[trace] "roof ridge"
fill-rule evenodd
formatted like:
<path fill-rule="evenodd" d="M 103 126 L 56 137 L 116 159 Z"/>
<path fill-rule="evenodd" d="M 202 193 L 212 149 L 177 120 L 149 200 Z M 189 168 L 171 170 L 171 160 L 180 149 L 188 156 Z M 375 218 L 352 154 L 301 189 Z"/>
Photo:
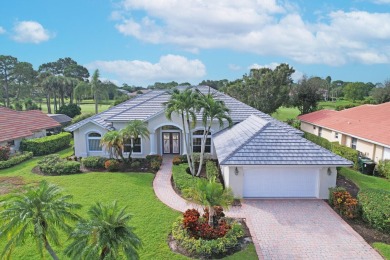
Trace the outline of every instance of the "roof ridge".
<path fill-rule="evenodd" d="M 145 100 L 130 107 L 120 112 L 105 119 L 103 120 L 105 121 L 109 121 L 109 119 L 115 116 L 121 115 L 122 114 L 127 111 L 136 107 L 149 101 L 166 93 L 168 91 L 161 91 L 163 92 L 156 94 L 158 95 L 154 95 L 148 99 Z M 139 98 L 145 95 L 150 94 L 150 93 L 156 91 L 157 93 L 157 90 L 153 90 L 149 92 L 141 95 L 142 96 L 136 97 Z"/>
<path fill-rule="evenodd" d="M 258 130 L 249 138 L 238 147 L 234 150 L 227 156 L 226 155 L 225 159 L 221 162 L 218 164 L 222 164 L 229 159 L 240 149 L 245 145 L 252 140 L 261 132 L 272 123 L 268 121 L 267 121 L 256 115 L 253 114 L 249 117 L 254 116 L 262 120 L 266 121 L 266 124 Z M 245 121 L 245 120 L 239 123 L 240 124 Z"/>

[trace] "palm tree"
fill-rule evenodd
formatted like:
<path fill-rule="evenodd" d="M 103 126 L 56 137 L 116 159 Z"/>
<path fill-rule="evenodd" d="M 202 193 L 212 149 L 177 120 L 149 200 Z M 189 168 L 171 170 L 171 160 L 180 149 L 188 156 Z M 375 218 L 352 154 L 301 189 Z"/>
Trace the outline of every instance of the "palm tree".
<path fill-rule="evenodd" d="M 199 176 L 201 172 L 204 156 L 206 143 L 213 121 L 218 120 L 220 128 L 224 128 L 224 120 L 228 121 L 229 128 L 233 123 L 231 118 L 229 115 L 229 110 L 223 101 L 215 99 L 215 95 L 211 93 L 204 94 L 197 90 L 199 94 L 200 98 L 199 103 L 199 109 L 201 109 L 202 117 L 202 123 L 204 127 L 203 137 L 201 143 L 200 161 L 199 166 L 197 173 L 197 176 Z"/>
<path fill-rule="evenodd" d="M 54 259 L 59 259 L 50 244 L 49 241 L 56 245 L 60 245 L 58 229 L 68 232 L 72 229 L 67 222 L 69 220 L 75 220 L 80 219 L 78 215 L 71 211 L 81 208 L 81 205 L 68 202 L 73 197 L 70 195 L 63 196 L 58 186 L 49 184 L 43 180 L 38 187 L 28 188 L 25 193 L 15 194 L 3 201 L 1 205 L 3 209 L 0 213 L 0 218 L 3 223 L 0 229 L 0 238 L 8 241 L 2 253 L 3 258 L 6 254 L 9 258 L 14 247 L 22 244 L 27 237 L 31 235 L 36 240 L 41 256 L 43 256 L 43 246 Z"/>
<path fill-rule="evenodd" d="M 131 146 L 128 157 L 128 161 L 130 162 L 131 160 L 131 156 L 134 149 L 134 143 L 135 139 L 140 138 L 149 138 L 149 131 L 146 123 L 140 120 L 133 120 L 129 122 L 129 123 L 125 128 L 120 131 L 120 134 L 123 139 L 123 144 L 127 141 L 131 141 Z"/>
<path fill-rule="evenodd" d="M 215 182 L 215 178 L 209 181 L 202 179 L 198 181 L 196 186 L 184 190 L 184 196 L 191 198 L 195 202 L 209 209 L 209 219 L 208 221 L 210 226 L 214 226 L 213 218 L 215 214 L 214 209 L 215 206 L 228 207 L 233 203 L 234 197 L 233 193 L 231 188 L 223 189 L 223 186 L 220 184 Z"/>
<path fill-rule="evenodd" d="M 119 132 L 114 130 L 115 131 L 110 131 L 104 134 L 100 142 L 109 152 L 111 159 L 114 155 L 116 158 L 120 157 L 124 162 L 123 151 L 122 153 L 123 147 L 123 139 L 120 133 Z"/>
<path fill-rule="evenodd" d="M 93 74 L 92 76 L 91 83 L 91 88 L 93 95 L 95 103 L 95 114 L 98 114 L 98 110 L 99 92 L 99 87 L 100 83 L 99 78 L 99 71 L 100 70 L 96 69 Z"/>
<path fill-rule="evenodd" d="M 198 100 L 199 98 L 197 93 L 190 88 L 186 88 L 183 92 L 177 89 L 172 90 L 171 96 L 168 102 L 164 103 L 165 109 L 165 114 L 168 119 L 172 121 L 172 114 L 177 113 L 181 117 L 184 136 L 184 142 L 186 149 L 187 159 L 191 173 L 194 177 L 195 173 L 195 167 L 193 158 L 192 139 L 192 129 L 196 123 L 196 115 Z"/>
<path fill-rule="evenodd" d="M 104 205 L 98 202 L 88 210 L 89 219 L 80 221 L 69 237 L 74 240 L 65 250 L 66 255 L 74 259 L 118 259 L 121 254 L 125 256 L 128 259 L 139 259 L 137 251 L 142 245 L 141 241 L 134 232 L 134 228 L 128 225 L 128 223 L 131 217 L 126 211 L 126 207 L 119 209 L 116 201 L 110 205 Z"/>

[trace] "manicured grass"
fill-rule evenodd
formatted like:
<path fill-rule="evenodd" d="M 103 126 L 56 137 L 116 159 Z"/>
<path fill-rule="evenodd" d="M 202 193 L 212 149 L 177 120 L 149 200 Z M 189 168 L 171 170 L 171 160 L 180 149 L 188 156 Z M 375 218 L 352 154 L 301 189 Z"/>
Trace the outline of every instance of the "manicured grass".
<path fill-rule="evenodd" d="M 344 176 L 349 179 L 353 181 L 360 189 L 372 188 L 373 189 L 380 189 L 390 191 L 390 181 L 386 179 L 367 175 L 362 174 L 359 172 L 349 168 L 341 168 L 339 172 Z"/>
<path fill-rule="evenodd" d="M 349 101 L 351 100 L 339 100 L 335 101 L 325 101 L 319 102 L 319 106 L 325 109 L 330 109 L 335 110 L 337 106 L 343 105 L 343 106 L 352 104 L 355 105 L 359 105 L 360 103 Z"/>
<path fill-rule="evenodd" d="M 91 103 L 83 103 L 81 104 L 80 105 L 82 114 L 83 113 L 94 113 L 95 111 L 95 105 Z M 104 111 L 108 109 L 111 105 L 105 104 L 101 104 L 103 105 L 99 105 L 98 108 L 99 113 Z M 46 104 L 42 104 L 42 111 L 45 113 L 47 113 L 47 106 Z M 52 103 L 52 113 L 54 113 L 54 106 Z"/>
<path fill-rule="evenodd" d="M 173 253 L 169 248 L 167 242 L 167 237 L 171 229 L 172 223 L 176 220 L 180 213 L 169 208 L 157 199 L 154 193 L 152 185 L 154 174 L 148 173 L 120 173 L 96 172 L 62 176 L 42 176 L 31 173 L 31 169 L 35 166 L 39 158 L 35 158 L 11 168 L 0 170 L 0 177 L 11 177 L 15 176 L 22 177 L 26 183 L 35 183 L 45 179 L 49 182 L 60 186 L 63 190 L 64 194 L 70 194 L 74 196 L 73 202 L 82 204 L 83 208 L 78 213 L 85 218 L 88 208 L 96 202 L 110 203 L 116 199 L 120 206 L 127 206 L 129 211 L 133 216 L 130 224 L 136 228 L 135 233 L 142 239 L 143 247 L 139 252 L 142 259 L 188 259 L 181 255 Z M 42 259 L 39 255 L 32 239 L 28 239 L 24 246 L 15 248 L 13 255 L 13 259 Z M 237 259 L 257 259 L 254 247 L 237 253 L 233 256 L 239 255 Z M 56 252 L 59 254 L 60 259 L 68 259 L 61 253 L 69 242 L 66 234 L 61 234 L 62 248 L 55 247 Z M 59 152 L 64 157 L 72 154 L 72 147 L 63 151 Z M 5 241 L 0 241 L 0 250 L 4 249 Z M 50 257 L 46 254 L 45 258 L 50 259 Z M 7 197 L 3 195 L 0 200 Z"/>
<path fill-rule="evenodd" d="M 390 260 L 390 245 L 382 243 L 373 243 L 373 247 L 378 250 L 383 257 L 388 260 Z"/>
<path fill-rule="evenodd" d="M 272 114 L 272 118 L 273 117 L 281 121 L 285 121 L 288 119 L 295 119 L 300 113 L 300 111 L 295 107 L 279 107 L 277 111 Z"/>

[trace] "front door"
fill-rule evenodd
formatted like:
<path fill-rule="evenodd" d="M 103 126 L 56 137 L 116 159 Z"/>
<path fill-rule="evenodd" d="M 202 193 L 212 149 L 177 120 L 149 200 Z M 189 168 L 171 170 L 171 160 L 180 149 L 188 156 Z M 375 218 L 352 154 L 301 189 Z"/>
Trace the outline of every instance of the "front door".
<path fill-rule="evenodd" d="M 180 133 L 178 132 L 163 132 L 163 153 L 166 154 L 180 154 Z"/>

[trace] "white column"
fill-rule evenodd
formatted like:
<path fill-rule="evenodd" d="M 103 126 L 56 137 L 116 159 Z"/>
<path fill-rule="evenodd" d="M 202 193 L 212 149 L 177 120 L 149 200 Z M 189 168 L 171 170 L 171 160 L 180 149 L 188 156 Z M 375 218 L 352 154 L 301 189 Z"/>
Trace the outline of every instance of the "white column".
<path fill-rule="evenodd" d="M 149 138 L 150 136 L 150 155 L 154 155 L 157 154 L 156 144 L 155 133 L 150 133 Z"/>

